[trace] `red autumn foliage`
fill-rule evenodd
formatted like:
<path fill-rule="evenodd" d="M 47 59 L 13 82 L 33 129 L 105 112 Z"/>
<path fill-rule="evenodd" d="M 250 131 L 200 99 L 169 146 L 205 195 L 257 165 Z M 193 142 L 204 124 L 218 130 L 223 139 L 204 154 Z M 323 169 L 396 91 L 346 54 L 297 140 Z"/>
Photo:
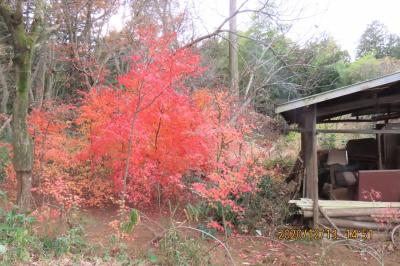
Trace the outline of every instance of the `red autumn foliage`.
<path fill-rule="evenodd" d="M 38 206 L 53 204 L 67 210 L 74 206 L 101 206 L 112 201 L 112 182 L 106 178 L 88 175 L 88 169 L 77 160 L 76 155 L 82 148 L 83 143 L 82 140 L 72 127 L 74 118 L 75 108 L 65 105 L 48 102 L 42 109 L 34 109 L 29 116 L 29 131 L 32 136 L 34 143 L 34 155 L 33 178 L 39 182 L 34 182 L 34 187 L 32 190 L 38 197 L 36 197 Z M 15 190 L 16 184 L 15 175 L 11 162 L 7 168 L 8 175 L 7 182 L 8 187 L 15 187 L 11 191 Z"/>
<path fill-rule="evenodd" d="M 183 177 L 194 171 L 201 172 L 203 177 L 189 188 L 211 203 L 219 202 L 237 212 L 243 211 L 234 201 L 244 193 L 251 193 L 255 191 L 260 176 L 264 174 L 263 162 L 265 151 L 253 142 L 253 133 L 258 117 L 250 108 L 240 108 L 237 99 L 230 96 L 228 92 L 202 89 L 190 94 L 186 84 L 187 79 L 201 75 L 202 69 L 199 65 L 199 56 L 186 49 L 173 49 L 175 34 L 159 37 L 152 31 L 141 31 L 138 35 L 141 49 L 131 57 L 130 71 L 119 77 L 116 86 L 95 88 L 83 94 L 83 99 L 79 107 L 48 105 L 41 110 L 33 110 L 30 116 L 30 130 L 35 142 L 35 156 L 34 175 L 40 177 L 40 184 L 35 191 L 44 198 L 48 198 L 67 208 L 75 205 L 100 206 L 113 201 L 122 191 L 123 178 L 128 152 L 130 132 L 133 132 L 132 151 L 129 161 L 127 188 L 127 200 L 136 205 L 150 203 L 161 193 L 164 198 L 178 198 L 184 195 L 183 191 L 189 191 L 183 181 Z"/>
<path fill-rule="evenodd" d="M 80 112 L 81 114 L 77 121 L 87 135 L 88 139 L 88 144 L 83 150 L 80 156 L 80 160 L 89 160 L 92 168 L 104 167 L 111 170 L 110 174 L 117 192 L 121 191 L 123 174 L 127 156 L 129 135 L 133 122 L 133 142 L 132 153 L 129 160 L 127 195 L 129 200 L 136 203 L 148 203 L 154 198 L 157 189 L 161 187 L 165 196 L 177 196 L 182 187 L 181 178 L 188 170 L 204 169 L 208 162 L 208 144 L 199 128 L 204 122 L 204 118 L 199 110 L 188 94 L 184 79 L 198 75 L 201 71 L 199 64 L 199 57 L 186 49 L 172 49 L 171 44 L 175 37 L 171 35 L 158 38 L 148 33 L 140 32 L 140 40 L 145 48 L 132 57 L 131 68 L 129 72 L 118 79 L 119 89 L 105 88 L 98 91 L 94 89 L 86 94 Z"/>
<path fill-rule="evenodd" d="M 211 203 L 221 202 L 224 206 L 229 205 L 234 212 L 241 212 L 242 208 L 236 204 L 234 200 L 238 198 L 244 193 L 251 193 L 256 191 L 257 185 L 260 177 L 265 174 L 265 170 L 262 164 L 265 159 L 265 151 L 247 139 L 251 139 L 257 117 L 258 116 L 247 107 L 243 112 L 238 109 L 237 100 L 231 96 L 226 92 L 213 92 L 209 90 L 201 90 L 194 95 L 197 102 L 206 116 L 207 125 L 212 143 L 214 160 L 211 161 L 211 169 L 203 182 L 193 184 L 193 189 Z"/>
<path fill-rule="evenodd" d="M 73 107 L 66 105 L 59 105 L 49 102 L 41 109 L 34 109 L 31 113 L 29 119 L 30 126 L 29 130 L 34 141 L 34 159 L 33 176 L 38 182 L 33 189 L 44 200 L 40 204 L 55 203 L 68 210 L 73 206 L 79 206 L 82 202 L 83 196 L 81 192 L 84 187 L 79 181 L 79 178 L 74 175 L 78 170 L 79 163 L 75 158 L 75 154 L 81 144 L 79 138 L 74 138 L 68 135 L 68 131 L 71 125 L 73 117 Z"/>
<path fill-rule="evenodd" d="M 251 115 L 246 109 L 247 116 L 238 115 L 234 99 L 226 92 L 214 92 L 204 89 L 190 96 L 185 85 L 185 79 L 201 74 L 198 56 L 185 49 L 171 49 L 175 35 L 170 35 L 159 38 L 147 33 L 140 35 L 140 41 L 145 49 L 132 57 L 131 70 L 118 79 L 119 89 L 109 88 L 87 92 L 79 111 L 81 115 L 77 120 L 87 136 L 87 144 L 79 159 L 89 161 L 93 171 L 100 168 L 110 169 L 110 176 L 113 180 L 115 191 L 120 192 L 122 188 L 122 181 L 128 150 L 129 133 L 133 122 L 133 147 L 129 162 L 127 189 L 128 199 L 134 203 L 148 203 L 155 198 L 160 187 L 164 197 L 180 196 L 183 188 L 182 177 L 191 170 L 201 171 L 208 176 L 203 183 L 194 184 L 194 189 L 202 196 L 214 201 L 221 201 L 239 210 L 240 208 L 228 199 L 231 195 L 252 191 L 263 169 L 257 165 L 260 153 L 244 139 L 252 132 Z M 213 183 L 208 189 L 206 183 Z"/>

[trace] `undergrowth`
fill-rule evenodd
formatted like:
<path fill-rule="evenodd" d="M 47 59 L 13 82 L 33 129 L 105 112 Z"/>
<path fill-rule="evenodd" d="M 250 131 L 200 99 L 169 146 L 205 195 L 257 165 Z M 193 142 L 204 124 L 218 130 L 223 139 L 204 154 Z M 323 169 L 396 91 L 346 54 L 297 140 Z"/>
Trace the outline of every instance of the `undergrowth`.
<path fill-rule="evenodd" d="M 162 265 L 211 265 L 211 259 L 208 253 L 207 247 L 202 241 L 197 238 L 192 237 L 186 234 L 182 234 L 176 230 L 169 230 L 164 236 L 160 242 L 160 257 L 162 261 Z"/>
<path fill-rule="evenodd" d="M 12 205 L 8 200 L 5 193 L 1 192 L 0 223 L 0 257 L 1 265 L 10 265 L 23 264 L 29 262 L 33 262 L 41 260 L 49 260 L 60 257 L 64 255 L 80 255 L 90 251 L 89 246 L 86 240 L 82 226 L 76 223 L 70 223 L 68 229 L 61 233 L 57 234 L 46 234 L 42 232 L 47 232 L 47 228 L 41 230 L 39 223 L 34 215 L 27 213 L 21 213 L 17 207 Z"/>
<path fill-rule="evenodd" d="M 285 182 L 269 176 L 263 176 L 260 181 L 256 189 L 256 193 L 244 193 L 239 197 L 232 196 L 231 199 L 234 200 L 236 205 L 241 207 L 243 211 L 239 213 L 232 210 L 229 205 L 225 206 L 219 202 L 215 202 L 211 204 L 201 201 L 196 204 L 187 204 L 184 211 L 187 220 L 193 223 L 197 223 L 199 229 L 206 231 L 214 235 L 219 231 L 225 232 L 227 237 L 235 231 L 239 233 L 262 234 L 268 234 L 276 226 L 283 224 L 292 214 L 289 208 Z"/>
<path fill-rule="evenodd" d="M 6 177 L 6 172 L 5 170 L 7 165 L 9 161 L 9 157 L 7 148 L 4 146 L 0 146 L 0 180 L 4 180 Z"/>

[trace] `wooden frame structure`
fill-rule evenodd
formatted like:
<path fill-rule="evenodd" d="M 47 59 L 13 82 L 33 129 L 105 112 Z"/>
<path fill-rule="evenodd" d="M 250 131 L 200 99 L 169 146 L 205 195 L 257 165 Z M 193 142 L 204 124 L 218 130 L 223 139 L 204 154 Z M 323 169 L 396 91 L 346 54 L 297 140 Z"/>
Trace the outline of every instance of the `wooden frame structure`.
<path fill-rule="evenodd" d="M 313 200 L 313 214 L 319 213 L 318 184 L 317 147 L 317 139 L 316 135 L 319 133 L 345 133 L 373 134 L 379 136 L 382 134 L 400 134 L 400 128 L 390 129 L 385 129 L 375 128 L 375 123 L 388 123 L 390 119 L 395 119 L 400 118 L 400 71 L 396 73 L 345 87 L 325 92 L 288 102 L 277 106 L 275 110 L 277 114 L 281 114 L 289 125 L 297 124 L 297 127 L 289 129 L 301 133 L 301 152 L 305 170 L 303 188 L 305 197 Z M 370 127 L 362 129 L 349 129 L 325 130 L 317 129 L 317 124 L 330 123 L 358 123 L 361 122 L 367 122 L 374 123 Z M 313 215 L 313 221 L 314 227 L 318 225 L 318 215 Z M 347 115 L 345 119 L 339 118 Z"/>

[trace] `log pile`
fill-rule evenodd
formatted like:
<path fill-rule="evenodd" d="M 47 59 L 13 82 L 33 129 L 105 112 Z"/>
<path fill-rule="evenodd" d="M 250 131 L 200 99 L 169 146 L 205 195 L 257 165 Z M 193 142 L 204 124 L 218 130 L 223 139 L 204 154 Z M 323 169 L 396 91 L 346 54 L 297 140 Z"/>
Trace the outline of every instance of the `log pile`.
<path fill-rule="evenodd" d="M 319 220 L 321 225 L 340 230 L 342 233 L 349 229 L 366 230 L 371 230 L 378 231 L 385 236 L 390 236 L 390 234 L 396 226 L 400 224 L 400 202 L 380 202 L 358 201 L 330 200 L 319 200 L 318 202 L 320 212 L 317 214 L 320 216 Z M 302 198 L 299 200 L 292 200 L 288 202 L 294 204 L 298 207 L 300 212 L 305 218 L 309 218 L 313 217 L 313 203 L 312 199 Z"/>

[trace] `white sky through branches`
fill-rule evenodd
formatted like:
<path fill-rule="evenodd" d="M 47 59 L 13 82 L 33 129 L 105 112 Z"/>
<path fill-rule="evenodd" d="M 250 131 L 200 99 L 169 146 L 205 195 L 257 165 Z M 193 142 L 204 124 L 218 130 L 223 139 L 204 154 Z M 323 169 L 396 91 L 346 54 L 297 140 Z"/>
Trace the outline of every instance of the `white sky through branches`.
<path fill-rule="evenodd" d="M 291 30 L 288 32 L 288 36 L 301 43 L 318 36 L 322 33 L 326 33 L 330 35 L 345 49 L 354 57 L 355 52 L 358 41 L 366 26 L 374 20 L 378 20 L 386 25 L 390 32 L 400 35 L 400 15 L 399 17 L 400 4 L 400 0 L 286 0 L 275 0 L 279 7 L 281 18 L 284 22 L 291 24 Z M 229 0 L 181 0 L 181 7 L 189 9 L 193 13 L 196 20 L 196 27 L 195 32 L 199 35 L 211 32 L 228 16 L 229 8 Z M 249 26 L 251 19 L 251 14 L 240 14 L 238 17 L 238 29 L 244 30 Z M 248 0 L 246 8 L 253 8 L 257 6 L 259 2 L 263 2 L 266 0 Z M 119 28 L 119 16 L 112 19 L 112 23 L 115 28 Z M 237 7 L 245 0 L 238 0 Z"/>
<path fill-rule="evenodd" d="M 366 26 L 374 20 L 378 20 L 383 23 L 388 27 L 389 31 L 400 35 L 400 15 L 399 17 L 400 4 L 400 0 L 298 0 L 280 0 L 278 3 L 283 20 L 293 25 L 291 29 L 288 33 L 290 37 L 299 42 L 303 42 L 324 32 L 330 35 L 345 49 L 354 57 L 355 52 L 358 41 Z M 210 29 L 219 23 L 228 14 L 229 0 L 202 0 L 201 3 L 202 8 L 201 13 Z M 238 20 L 240 24 L 239 28 L 244 29 L 248 23 L 249 19 L 249 15 L 240 15 Z M 251 1 L 249 5 L 256 5 L 257 0 Z M 238 0 L 238 5 L 243 1 Z"/>

